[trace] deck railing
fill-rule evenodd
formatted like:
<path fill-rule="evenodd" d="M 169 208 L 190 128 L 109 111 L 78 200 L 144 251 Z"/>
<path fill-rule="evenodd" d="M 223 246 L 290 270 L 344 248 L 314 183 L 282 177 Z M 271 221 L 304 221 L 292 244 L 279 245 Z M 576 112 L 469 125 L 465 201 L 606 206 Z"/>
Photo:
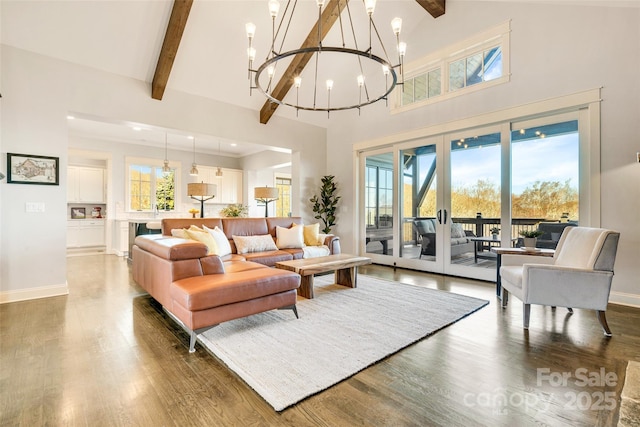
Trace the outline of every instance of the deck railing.
<path fill-rule="evenodd" d="M 462 224 L 463 229 L 471 231 L 474 235 L 479 237 L 491 235 L 490 229 L 494 227 L 502 228 L 501 227 L 499 218 L 467 217 L 454 217 L 453 222 Z M 511 236 L 516 239 L 522 230 L 533 230 L 537 229 L 537 224 L 541 222 L 560 222 L 543 218 L 513 218 L 511 228 Z M 410 244 L 415 243 L 417 237 L 413 228 L 412 224 L 415 219 L 433 219 L 433 217 L 403 217 L 403 228 L 404 244 Z"/>

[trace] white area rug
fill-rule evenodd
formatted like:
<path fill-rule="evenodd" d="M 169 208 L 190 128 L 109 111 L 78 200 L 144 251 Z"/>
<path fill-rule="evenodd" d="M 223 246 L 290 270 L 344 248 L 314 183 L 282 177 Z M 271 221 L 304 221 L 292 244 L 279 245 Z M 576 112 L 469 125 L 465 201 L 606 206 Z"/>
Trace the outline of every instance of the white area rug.
<path fill-rule="evenodd" d="M 300 320 L 289 310 L 276 310 L 224 323 L 198 336 L 202 343 L 269 403 L 276 411 L 280 411 L 353 375 L 363 369 L 485 306 L 488 301 L 441 291 L 387 281 L 363 275 L 358 276 L 358 287 L 354 289 L 332 284 L 334 275 L 315 277 L 315 298 L 311 300 L 299 299 L 297 304 Z"/>

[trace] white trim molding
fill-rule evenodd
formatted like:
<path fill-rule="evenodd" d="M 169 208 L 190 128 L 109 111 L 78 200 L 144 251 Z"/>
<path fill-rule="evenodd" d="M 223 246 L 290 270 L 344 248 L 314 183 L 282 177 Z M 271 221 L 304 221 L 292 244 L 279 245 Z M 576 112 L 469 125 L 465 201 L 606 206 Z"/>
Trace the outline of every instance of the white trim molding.
<path fill-rule="evenodd" d="M 610 294 L 609 303 L 633 307 L 640 308 L 640 294 L 632 294 L 620 292 L 611 291 Z"/>
<path fill-rule="evenodd" d="M 69 294 L 68 283 L 63 284 L 15 290 L 5 291 L 0 292 L 0 304 L 44 298 L 67 295 Z"/>

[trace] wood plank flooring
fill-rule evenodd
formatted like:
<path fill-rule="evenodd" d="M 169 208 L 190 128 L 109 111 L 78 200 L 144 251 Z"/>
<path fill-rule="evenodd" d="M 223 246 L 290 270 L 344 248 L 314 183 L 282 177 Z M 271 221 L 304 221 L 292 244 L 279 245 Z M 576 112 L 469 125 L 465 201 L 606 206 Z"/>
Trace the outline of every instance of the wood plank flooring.
<path fill-rule="evenodd" d="M 359 273 L 491 300 L 489 306 L 338 384 L 278 414 L 229 369 L 198 345 L 194 355 L 187 352 L 188 337 L 132 280 L 126 260 L 108 254 L 68 258 L 69 296 L 0 305 L 0 426 L 70 425 L 113 426 L 445 426 L 614 426 L 618 420 L 620 399 L 628 360 L 640 361 L 640 309 L 610 305 L 606 315 L 614 335 L 610 340 L 603 335 L 594 312 L 578 310 L 570 317 L 565 310 L 532 306 L 530 331 L 522 330 L 522 304 L 514 298 L 505 310 L 501 309 L 491 283 L 371 265 L 360 268 Z M 609 383 L 583 384 L 582 378 L 603 372 L 609 375 Z M 564 382 L 559 379 L 565 371 L 569 376 Z"/>

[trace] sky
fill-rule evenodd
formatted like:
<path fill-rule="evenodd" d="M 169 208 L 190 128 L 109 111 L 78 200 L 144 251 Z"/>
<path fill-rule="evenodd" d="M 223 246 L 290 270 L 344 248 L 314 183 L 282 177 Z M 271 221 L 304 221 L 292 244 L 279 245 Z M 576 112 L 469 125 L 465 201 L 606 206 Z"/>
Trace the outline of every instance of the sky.
<path fill-rule="evenodd" d="M 531 186 L 536 181 L 555 181 L 564 182 L 569 179 L 571 187 L 578 189 L 578 135 L 576 133 L 514 143 L 512 150 L 512 194 L 521 194 L 524 189 Z M 500 145 L 495 145 L 487 147 L 452 151 L 452 186 L 474 186 L 479 179 L 488 180 L 500 186 Z"/>

